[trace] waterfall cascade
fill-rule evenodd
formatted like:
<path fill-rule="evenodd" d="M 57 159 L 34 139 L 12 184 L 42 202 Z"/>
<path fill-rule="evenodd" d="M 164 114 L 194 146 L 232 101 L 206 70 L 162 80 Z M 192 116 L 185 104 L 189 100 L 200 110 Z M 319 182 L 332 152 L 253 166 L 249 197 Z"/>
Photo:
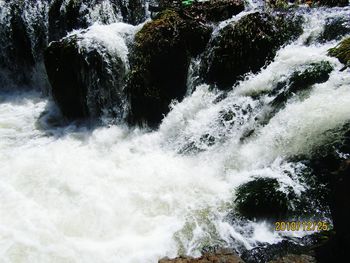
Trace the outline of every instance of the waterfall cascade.
<path fill-rule="evenodd" d="M 140 31 L 147 16 L 145 1 L 82 1 L 59 0 L 15 1 L 0 1 L 0 262 L 92 262 L 156 262 L 161 258 L 182 255 L 199 256 L 203 251 L 217 247 L 230 247 L 241 255 L 254 248 L 278 243 L 283 240 L 297 240 L 313 232 L 301 231 L 274 231 L 274 220 L 324 221 L 332 227 L 332 219 L 328 200 L 329 190 L 322 164 L 349 159 L 350 89 L 350 69 L 328 54 L 328 50 L 350 35 L 350 7 L 318 8 L 299 7 L 295 12 L 302 20 L 302 33 L 277 49 L 271 61 L 260 69 L 246 74 L 230 88 L 220 89 L 203 81 L 200 68 L 207 56 L 200 54 L 188 61 L 187 93 L 182 101 L 173 100 L 158 129 L 130 126 L 125 121 L 129 108 L 127 97 L 123 95 L 129 72 L 133 70 L 129 60 L 135 34 Z M 100 121 L 95 125 L 64 119 L 51 97 L 46 70 L 56 72 L 57 80 L 62 89 L 56 97 L 72 107 L 73 111 L 84 109 L 78 117 L 92 116 Z M 262 9 L 261 1 L 252 1 L 244 11 L 220 23 L 210 22 L 212 41 L 228 25 Z M 259 194 L 259 207 L 266 208 L 270 215 L 261 218 L 246 206 L 252 192 Z M 44 50 L 49 46 L 60 51 L 51 56 L 58 61 L 60 66 L 52 69 L 44 66 Z M 87 102 L 83 102 L 75 97 L 78 91 L 86 94 Z M 72 11 L 79 13 L 78 21 L 69 20 Z M 276 209 L 269 208 L 266 199 L 271 198 Z M 268 193 L 253 188 L 269 187 Z"/>

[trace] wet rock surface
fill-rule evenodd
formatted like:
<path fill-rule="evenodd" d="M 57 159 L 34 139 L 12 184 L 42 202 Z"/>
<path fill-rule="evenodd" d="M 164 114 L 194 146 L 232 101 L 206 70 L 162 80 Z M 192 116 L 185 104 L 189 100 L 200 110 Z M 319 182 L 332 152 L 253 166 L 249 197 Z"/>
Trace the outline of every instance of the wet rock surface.
<path fill-rule="evenodd" d="M 51 85 L 51 92 L 54 99 L 61 110 L 64 116 L 71 120 L 87 118 L 98 118 L 104 113 L 108 113 L 118 119 L 123 102 L 122 88 L 125 82 L 125 77 L 127 69 L 125 64 L 119 56 L 109 51 L 102 44 L 92 49 L 86 49 L 79 44 L 83 36 L 73 35 L 57 42 L 52 42 L 45 53 L 45 62 L 47 71 Z"/>
<path fill-rule="evenodd" d="M 223 252 L 219 253 L 207 253 L 202 256 L 198 258 L 186 257 L 180 257 L 173 259 L 169 259 L 167 258 L 159 260 L 158 263 L 244 263 L 244 262 L 240 257 L 233 253 L 226 252 Z"/>
<path fill-rule="evenodd" d="M 283 16 L 274 17 L 268 14 L 258 12 L 247 15 L 238 21 L 230 24 L 221 30 L 218 35 L 210 43 L 206 53 L 202 69 L 202 75 L 205 81 L 216 85 L 221 89 L 229 89 L 238 80 L 242 79 L 243 75 L 249 72 L 256 73 L 262 67 L 273 59 L 276 51 L 282 44 L 301 33 L 300 21 L 293 21 L 294 19 Z"/>
<path fill-rule="evenodd" d="M 346 38 L 335 47 L 329 50 L 329 54 L 339 59 L 339 61 L 347 66 L 347 67 L 350 66 L 350 38 Z"/>
<path fill-rule="evenodd" d="M 211 29 L 195 20 L 185 18 L 180 14 L 171 10 L 162 12 L 155 20 L 148 23 L 136 34 L 134 47 L 131 53 L 130 61 L 132 69 L 130 73 L 127 88 L 127 92 L 130 100 L 131 114 L 128 122 L 136 124 L 146 123 L 151 126 L 157 126 L 165 114 L 169 112 L 169 105 L 172 100 L 181 100 L 185 95 L 187 88 L 187 75 L 191 57 L 195 56 L 202 52 L 210 36 Z"/>
<path fill-rule="evenodd" d="M 67 33 L 75 29 L 86 28 L 96 22 L 103 24 L 110 24 L 116 22 L 121 21 L 135 25 L 140 23 L 145 20 L 145 2 L 142 0 L 131 0 L 127 1 L 117 0 L 94 0 L 90 1 L 84 0 L 55 0 L 51 5 L 49 11 L 49 40 L 52 41 L 58 40 L 67 35 Z"/>

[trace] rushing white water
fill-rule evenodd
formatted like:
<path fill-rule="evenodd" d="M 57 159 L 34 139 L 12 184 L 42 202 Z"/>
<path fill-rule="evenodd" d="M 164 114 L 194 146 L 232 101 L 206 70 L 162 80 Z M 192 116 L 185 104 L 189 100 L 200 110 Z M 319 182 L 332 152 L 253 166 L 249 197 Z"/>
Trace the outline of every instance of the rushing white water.
<path fill-rule="evenodd" d="M 36 93 L 0 94 L 0 262 L 65 262 L 102 262 L 156 262 L 159 258 L 181 254 L 199 255 L 203 247 L 216 245 L 252 248 L 260 242 L 276 243 L 285 235 L 303 236 L 305 232 L 276 233 L 268 222 L 237 221 L 232 223 L 227 216 L 234 208 L 235 191 L 238 186 L 257 177 L 276 178 L 281 185 L 281 191 L 291 187 L 296 195 L 302 195 L 308 186 L 297 179 L 303 168 L 302 164 L 288 162 L 288 158 L 298 155 L 310 155 L 315 149 L 333 139 L 335 135 L 329 132 L 338 129 L 350 121 L 350 81 L 349 70 L 339 71 L 342 66 L 336 59 L 327 56 L 327 49 L 337 43 L 304 45 L 307 36 L 321 31 L 330 10 L 318 10 L 317 18 L 312 13 L 304 15 L 306 19 L 318 19 L 318 23 L 305 23 L 305 34 L 293 43 L 280 49 L 274 62 L 257 74 L 249 76 L 223 98 L 222 93 L 211 89 L 206 85 L 201 85 L 181 103 L 174 103 L 172 110 L 165 118 L 159 130 L 151 132 L 118 125 L 93 129 L 74 125 L 65 126 L 55 125 L 58 118 L 49 101 Z M 263 126 L 257 121 L 269 108 L 270 96 L 264 95 L 257 98 L 249 96 L 272 90 L 280 80 L 306 65 L 324 60 L 329 61 L 335 68 L 327 82 L 313 86 L 307 95 L 294 97 Z M 222 112 L 235 112 L 235 120 L 222 121 Z M 89 30 L 92 39 L 103 29 L 108 27 L 95 26 Z M 253 135 L 241 140 L 252 129 L 256 130 Z M 107 34 L 104 43 L 111 44 Z M 215 143 L 208 142 L 208 138 L 213 138 Z M 123 52 L 124 45 L 118 52 Z"/>

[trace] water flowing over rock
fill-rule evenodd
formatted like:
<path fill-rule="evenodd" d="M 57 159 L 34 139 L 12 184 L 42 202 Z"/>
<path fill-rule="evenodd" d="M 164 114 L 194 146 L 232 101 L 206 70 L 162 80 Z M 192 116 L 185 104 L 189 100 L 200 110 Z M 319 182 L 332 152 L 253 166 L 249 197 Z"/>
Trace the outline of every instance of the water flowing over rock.
<path fill-rule="evenodd" d="M 75 33 L 57 42 L 52 42 L 45 53 L 45 63 L 52 89 L 52 95 L 64 115 L 70 119 L 89 118 L 95 118 L 99 117 L 104 113 L 119 119 L 123 117 L 125 104 L 123 92 L 125 77 L 129 67 L 127 55 L 128 49 L 124 38 L 131 37 L 134 29 L 131 25 L 119 23 L 106 26 L 98 25 L 93 26 L 86 30 Z"/>
<path fill-rule="evenodd" d="M 0 43 L 1 47 L 0 56 L 0 83 L 8 89 L 12 89 L 12 86 L 29 87 L 29 86 L 38 85 L 44 89 L 47 84 L 45 73 L 43 72 L 42 53 L 47 44 L 47 27 L 46 23 L 48 15 L 47 13 L 48 5 L 48 1 L 5 1 L 0 3 Z"/>
<path fill-rule="evenodd" d="M 251 72 L 255 73 L 262 67 L 273 59 L 276 51 L 282 44 L 301 33 L 301 28 L 300 21 L 288 18 L 284 16 L 274 17 L 268 14 L 255 12 L 257 13 L 248 14 L 237 22 L 233 22 L 221 30 L 217 36 L 210 43 L 205 56 L 202 70 L 202 74 L 205 81 L 215 84 L 222 89 L 228 89 L 246 73 Z"/>
<path fill-rule="evenodd" d="M 140 23 L 146 19 L 146 6 L 144 0 L 132 0 L 128 1 L 116 0 L 95 0 L 91 1 L 81 0 L 42 0 L 20 1 L 6 1 L 0 2 L 0 34 L 1 38 L 0 43 L 3 48 L 0 52 L 0 82 L 9 89 L 21 87 L 37 86 L 37 89 L 47 92 L 49 88 L 49 85 L 43 62 L 43 54 L 49 42 L 59 40 L 73 30 L 77 29 L 86 28 L 95 23 L 102 24 L 109 24 L 122 21 L 132 24 L 136 24 Z"/>
<path fill-rule="evenodd" d="M 134 25 L 140 23 L 144 20 L 146 15 L 145 4 L 144 0 L 130 0 L 126 1 L 120 0 L 95 0 L 91 1 L 83 0 L 54 0 L 50 7 L 49 14 L 49 37 L 50 41 L 58 40 L 63 37 L 69 32 L 76 29 L 86 28 L 96 22 L 102 24 L 108 24 L 123 21 Z"/>
<path fill-rule="evenodd" d="M 152 126 L 157 126 L 165 114 L 169 112 L 169 105 L 172 100 L 181 100 L 185 95 L 187 88 L 186 84 L 190 58 L 199 54 L 204 49 L 206 44 L 210 37 L 211 29 L 194 20 L 182 17 L 180 13 L 170 10 L 162 13 L 153 21 L 148 23 L 136 34 L 134 47 L 131 53 L 131 65 L 132 69 L 129 76 L 127 90 L 130 100 L 131 114 L 129 119 L 131 123 L 146 123 Z"/>

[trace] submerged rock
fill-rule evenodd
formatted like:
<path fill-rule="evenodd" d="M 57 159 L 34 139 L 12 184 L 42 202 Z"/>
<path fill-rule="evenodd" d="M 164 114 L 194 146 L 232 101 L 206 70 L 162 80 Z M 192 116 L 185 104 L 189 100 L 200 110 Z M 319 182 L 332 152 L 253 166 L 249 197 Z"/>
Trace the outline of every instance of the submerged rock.
<path fill-rule="evenodd" d="M 152 126 L 157 126 L 165 114 L 169 113 L 169 105 L 173 99 L 180 100 L 184 97 L 187 89 L 186 84 L 190 58 L 197 55 L 203 51 L 211 33 L 211 29 L 194 20 L 183 17 L 180 13 L 169 10 L 162 13 L 154 20 L 148 23 L 136 34 L 134 47 L 130 57 L 132 69 L 129 75 L 127 89 L 131 109 L 129 118 L 129 122 L 136 124 L 146 123 Z"/>
<path fill-rule="evenodd" d="M 123 90 L 126 74 L 128 70 L 127 52 L 127 48 L 122 36 L 118 35 L 119 26 L 132 27 L 132 26 L 113 24 L 108 26 L 94 26 L 85 31 L 80 32 L 69 36 L 57 42 L 52 42 L 45 53 L 45 63 L 52 89 L 52 96 L 61 110 L 64 116 L 71 120 L 83 118 L 96 118 L 106 113 L 115 117 L 121 117 L 125 103 L 124 99 Z M 96 36 L 99 33 L 105 33 L 110 35 L 107 40 Z M 112 45 L 107 41 L 113 41 Z"/>
<path fill-rule="evenodd" d="M 202 75 L 205 81 L 209 83 L 215 84 L 222 89 L 228 89 L 247 72 L 256 72 L 267 63 L 273 59 L 277 50 L 282 44 L 296 36 L 302 32 L 300 20 L 287 17 L 283 15 L 274 17 L 265 13 L 256 12 L 245 16 L 235 23 L 230 24 L 221 30 L 217 36 L 212 40 L 205 54 L 202 69 Z"/>
<path fill-rule="evenodd" d="M 329 54 L 339 59 L 339 61 L 347 66 L 350 66 L 350 38 L 346 38 L 338 45 L 336 47 L 329 50 Z"/>

